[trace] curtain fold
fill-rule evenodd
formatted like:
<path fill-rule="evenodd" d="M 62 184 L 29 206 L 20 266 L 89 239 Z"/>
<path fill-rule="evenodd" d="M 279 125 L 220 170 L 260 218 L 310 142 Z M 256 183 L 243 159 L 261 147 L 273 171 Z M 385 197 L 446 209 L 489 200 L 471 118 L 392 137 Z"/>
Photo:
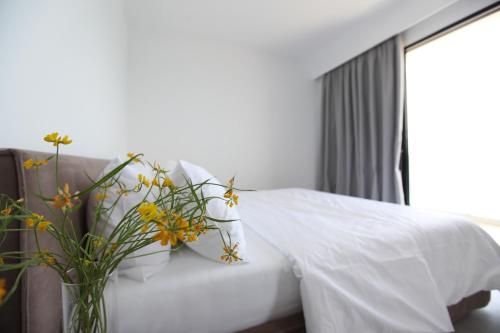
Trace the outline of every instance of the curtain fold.
<path fill-rule="evenodd" d="M 389 202 L 400 203 L 404 202 L 400 165 L 405 87 L 404 76 L 404 48 L 398 35 L 390 39 L 326 74 L 323 79 L 323 137 L 322 190 L 342 194 Z"/>

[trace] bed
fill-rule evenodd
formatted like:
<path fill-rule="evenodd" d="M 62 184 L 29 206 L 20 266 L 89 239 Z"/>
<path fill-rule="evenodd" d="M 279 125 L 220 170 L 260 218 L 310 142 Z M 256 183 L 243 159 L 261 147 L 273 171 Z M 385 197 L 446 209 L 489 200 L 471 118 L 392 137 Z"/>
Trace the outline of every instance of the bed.
<path fill-rule="evenodd" d="M 352 199 L 314 191 L 298 190 L 283 190 L 242 194 L 240 212 L 245 229 L 251 257 L 248 265 L 226 266 L 211 262 L 186 249 L 176 252 L 166 269 L 143 284 L 125 279 L 119 280 L 121 328 L 123 332 L 136 331 L 138 323 L 146 319 L 151 332 L 164 331 L 167 326 L 171 332 L 231 332 L 304 332 L 306 327 L 312 331 L 324 331 L 311 326 L 311 305 L 304 307 L 303 280 L 307 270 L 297 265 L 300 261 L 292 246 L 287 245 L 287 236 L 280 240 L 275 236 L 295 230 L 293 225 L 307 226 L 312 219 L 299 208 L 306 202 L 310 203 L 308 209 L 318 214 L 325 211 L 325 207 L 342 208 L 339 216 L 352 213 Z M 486 234 L 466 220 L 458 218 L 457 226 L 450 228 L 449 223 L 440 223 L 433 229 L 436 239 L 449 239 L 450 231 L 459 238 L 472 233 L 476 239 L 485 242 L 487 251 L 480 249 L 466 253 L 471 258 L 462 258 L 464 263 L 471 261 L 472 270 L 485 276 L 479 283 L 472 283 L 466 270 L 455 270 L 466 275 L 448 275 L 454 272 L 438 273 L 449 280 L 437 283 L 437 290 L 444 303 L 443 309 L 448 319 L 455 321 L 473 309 L 484 306 L 489 302 L 489 290 L 499 288 L 498 277 L 500 267 L 498 247 Z M 22 288 L 0 312 L 0 330 L 12 332 L 56 332 L 61 330 L 60 321 L 61 312 L 59 279 L 49 269 L 31 269 L 24 279 Z M 20 150 L 2 150 L 0 154 L 0 192 L 16 197 L 24 197 L 28 208 L 43 213 L 43 207 L 37 205 L 32 193 L 33 178 L 21 168 L 22 162 L 35 154 L 39 158 L 47 154 Z M 87 175 L 95 177 L 108 161 L 64 155 L 61 159 L 62 177 L 69 182 L 71 188 L 78 189 L 84 188 L 88 183 Z M 29 249 L 33 240 L 21 232 L 13 235 L 2 245 L 2 250 L 13 249 Z M 387 218 L 386 209 L 380 209 L 380 203 L 362 201 L 365 213 L 372 212 L 379 222 Z M 85 228 L 85 208 L 82 213 L 73 217 L 79 231 Z M 215 290 L 204 287 L 215 281 L 227 281 L 227 289 Z M 435 258 L 436 266 L 433 270 L 439 271 L 439 263 L 449 263 L 444 250 Z M 194 310 L 203 320 L 195 322 L 189 320 L 189 314 Z M 42 175 L 48 184 L 53 180 L 51 172 L 44 170 Z M 424 224 L 433 222 L 426 213 L 420 212 Z M 51 249 L 54 245 L 43 238 L 42 243 Z M 272 234 L 269 229 L 273 224 L 276 229 Z M 305 321 L 301 311 L 306 310 Z M 290 239 L 294 241 L 293 234 L 288 234 Z M 331 235 L 340 234 L 337 229 Z M 149 294 L 147 298 L 138 295 Z"/>

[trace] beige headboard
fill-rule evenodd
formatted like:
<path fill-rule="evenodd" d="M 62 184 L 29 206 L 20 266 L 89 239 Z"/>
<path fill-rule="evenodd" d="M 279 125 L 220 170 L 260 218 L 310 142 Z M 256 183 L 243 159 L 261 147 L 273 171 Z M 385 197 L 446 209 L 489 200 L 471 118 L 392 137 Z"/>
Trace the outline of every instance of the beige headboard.
<path fill-rule="evenodd" d="M 23 279 L 21 288 L 9 301 L 0 308 L 0 332 L 52 333 L 61 331 L 61 294 L 59 277 L 50 268 L 42 267 L 33 267 L 28 270 Z M 4 193 L 14 198 L 24 198 L 26 207 L 32 211 L 44 215 L 51 221 L 56 222 L 50 211 L 34 193 L 38 193 L 38 186 L 33 170 L 24 170 L 22 166 L 24 161 L 31 158 L 45 158 L 51 155 L 47 153 L 12 149 L 0 149 L 0 193 Z M 60 184 L 68 183 L 72 192 L 85 189 L 90 183 L 89 177 L 95 179 L 108 162 L 105 160 L 65 155 L 61 155 L 59 163 Z M 12 250 L 31 250 L 35 249 L 32 232 L 21 232 L 9 234 L 7 239 L 0 245 L 0 252 Z M 40 168 L 40 188 L 45 196 L 52 196 L 56 194 L 54 160 L 48 165 Z M 83 198 L 81 209 L 72 216 L 75 228 L 80 237 L 86 229 L 86 204 L 87 198 Z M 39 239 L 42 247 L 58 252 L 58 246 L 45 234 L 39 234 Z M 0 273 L 0 277 L 7 278 L 7 284 L 12 283 L 16 276 L 15 272 Z"/>

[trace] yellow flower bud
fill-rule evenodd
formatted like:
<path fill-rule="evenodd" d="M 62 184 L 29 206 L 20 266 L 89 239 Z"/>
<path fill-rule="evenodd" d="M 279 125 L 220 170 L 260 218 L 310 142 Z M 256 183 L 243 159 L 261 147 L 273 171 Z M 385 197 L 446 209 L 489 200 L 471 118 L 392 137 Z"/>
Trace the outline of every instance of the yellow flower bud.
<path fill-rule="evenodd" d="M 8 207 L 0 211 L 0 215 L 5 216 L 7 216 L 11 215 L 12 212 L 12 208 L 10 207 Z"/>
<path fill-rule="evenodd" d="M 108 197 L 107 194 L 103 193 L 97 193 L 95 196 L 96 200 L 100 201 L 104 200 Z"/>
<path fill-rule="evenodd" d="M 35 223 L 34 219 L 30 218 L 28 218 L 24 221 L 26 222 L 26 226 L 29 228 L 32 228 L 33 227 Z"/>
<path fill-rule="evenodd" d="M 34 165 L 34 163 L 32 159 L 29 159 L 25 161 L 24 160 L 23 167 L 28 170 L 29 169 L 31 169 Z"/>
<path fill-rule="evenodd" d="M 48 221 L 43 221 L 39 223 L 37 227 L 38 230 L 43 232 L 44 231 L 48 230 L 47 229 L 52 223 Z"/>
<path fill-rule="evenodd" d="M 169 187 L 173 186 L 173 182 L 170 178 L 166 178 L 163 180 L 162 187 Z"/>

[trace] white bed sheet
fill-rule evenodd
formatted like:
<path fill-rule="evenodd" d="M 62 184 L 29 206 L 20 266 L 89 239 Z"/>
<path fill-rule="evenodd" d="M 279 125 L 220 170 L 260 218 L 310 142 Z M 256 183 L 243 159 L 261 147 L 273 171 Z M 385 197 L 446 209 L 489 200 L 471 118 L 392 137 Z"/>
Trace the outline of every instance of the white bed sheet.
<path fill-rule="evenodd" d="M 500 289 L 500 248 L 481 228 L 466 219 L 459 216 L 413 209 L 403 206 L 301 189 L 286 189 L 241 194 L 240 216 L 245 225 L 249 226 L 288 257 L 301 281 L 300 287 L 307 329 L 310 333 L 379 332 L 390 333 L 413 332 L 449 332 L 453 330 L 446 307 L 481 290 Z"/>
<path fill-rule="evenodd" d="M 250 229 L 245 228 L 249 263 L 236 265 L 226 265 L 209 260 L 187 248 L 171 254 L 170 261 L 166 268 L 143 283 L 124 278 L 119 279 L 118 292 L 120 332 L 174 332 L 213 333 L 233 332 L 258 325 L 274 319 L 301 312 L 301 303 L 299 281 L 292 271 L 289 261 L 279 252 Z"/>

